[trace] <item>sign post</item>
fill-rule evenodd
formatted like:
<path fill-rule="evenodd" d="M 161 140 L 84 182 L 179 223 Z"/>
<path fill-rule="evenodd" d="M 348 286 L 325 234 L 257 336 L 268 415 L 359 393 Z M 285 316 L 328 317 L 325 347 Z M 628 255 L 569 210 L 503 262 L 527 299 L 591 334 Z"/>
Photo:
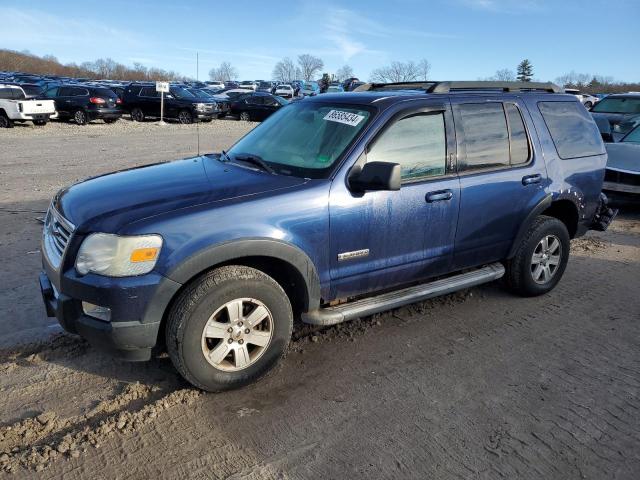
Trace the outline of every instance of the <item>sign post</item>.
<path fill-rule="evenodd" d="M 163 121 L 164 105 L 164 93 L 168 93 L 170 91 L 169 88 L 169 82 L 156 82 L 156 91 L 161 93 L 161 103 L 160 120 L 159 124 L 161 125 L 165 125 L 165 122 Z"/>

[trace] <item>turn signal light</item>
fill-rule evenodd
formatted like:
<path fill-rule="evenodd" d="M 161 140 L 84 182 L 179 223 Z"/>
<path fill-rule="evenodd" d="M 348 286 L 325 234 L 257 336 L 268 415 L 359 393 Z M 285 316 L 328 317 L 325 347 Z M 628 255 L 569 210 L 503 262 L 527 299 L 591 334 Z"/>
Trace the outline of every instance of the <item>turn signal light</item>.
<path fill-rule="evenodd" d="M 141 248 L 133 250 L 131 254 L 130 261 L 135 263 L 139 262 L 143 262 L 152 261 L 156 259 L 159 249 L 157 248 Z"/>

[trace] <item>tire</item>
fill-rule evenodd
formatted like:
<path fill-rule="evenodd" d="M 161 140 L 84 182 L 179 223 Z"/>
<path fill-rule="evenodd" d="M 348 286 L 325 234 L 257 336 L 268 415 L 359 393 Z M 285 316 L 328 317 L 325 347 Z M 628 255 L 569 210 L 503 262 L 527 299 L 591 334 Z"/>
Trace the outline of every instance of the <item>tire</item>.
<path fill-rule="evenodd" d="M 202 119 L 201 121 L 204 123 L 208 123 L 212 122 L 213 119 L 211 118 L 207 118 L 209 119 Z"/>
<path fill-rule="evenodd" d="M 48 122 L 45 120 L 34 120 L 33 123 L 34 125 L 39 126 L 45 126 Z"/>
<path fill-rule="evenodd" d="M 584 103 L 584 107 L 588 110 L 589 110 L 593 107 L 593 103 L 589 101 L 588 101 Z"/>
<path fill-rule="evenodd" d="M 74 112 L 73 119 L 76 124 L 81 125 L 86 125 L 88 122 L 87 113 L 83 110 L 79 109 Z"/>
<path fill-rule="evenodd" d="M 249 112 L 243 111 L 245 112 L 241 112 L 239 119 L 241 121 L 247 121 L 247 122 L 251 121 L 251 116 Z"/>
<path fill-rule="evenodd" d="M 111 124 L 116 122 L 119 120 L 116 118 L 113 118 L 109 119 L 103 119 L 104 123 L 107 124 Z"/>
<path fill-rule="evenodd" d="M 12 128 L 13 124 L 12 120 L 7 117 L 5 113 L 0 113 L 0 128 Z"/>
<path fill-rule="evenodd" d="M 145 120 L 145 115 L 143 111 L 139 108 L 135 108 L 130 111 L 131 121 L 142 122 Z"/>
<path fill-rule="evenodd" d="M 184 124 L 189 124 L 193 123 L 193 116 L 191 112 L 187 110 L 181 110 L 178 114 L 178 119 L 179 123 Z"/>
<path fill-rule="evenodd" d="M 225 113 L 220 113 L 222 114 L 218 114 L 217 118 L 219 119 L 223 119 L 225 118 L 227 114 Z"/>
<path fill-rule="evenodd" d="M 291 336 L 293 321 L 291 304 L 285 292 L 277 282 L 261 271 L 246 266 L 224 266 L 211 271 L 197 279 L 182 292 L 169 312 L 166 327 L 167 350 L 175 367 L 188 382 L 203 390 L 213 392 L 242 387 L 255 381 L 264 375 L 276 365 L 287 349 Z M 239 311 L 242 304 L 242 315 L 229 315 L 228 311 Z M 231 321 L 233 316 L 240 319 L 235 323 Z M 247 322 L 257 322 L 247 327 Z M 258 314 L 252 321 L 252 314 Z"/>
<path fill-rule="evenodd" d="M 570 251 L 570 239 L 568 231 L 564 223 L 555 218 L 546 216 L 539 216 L 534 221 L 526 233 L 513 258 L 506 262 L 505 281 L 510 290 L 519 295 L 527 297 L 542 295 L 552 290 L 559 282 L 566 268 Z"/>

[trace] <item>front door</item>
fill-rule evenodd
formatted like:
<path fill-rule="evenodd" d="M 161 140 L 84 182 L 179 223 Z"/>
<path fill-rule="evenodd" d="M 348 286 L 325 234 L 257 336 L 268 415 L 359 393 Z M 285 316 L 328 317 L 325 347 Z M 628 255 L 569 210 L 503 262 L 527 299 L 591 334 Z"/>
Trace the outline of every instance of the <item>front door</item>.
<path fill-rule="evenodd" d="M 520 226 L 534 206 L 545 196 L 544 189 L 547 184 L 546 167 L 538 146 L 529 134 L 533 126 L 525 105 L 515 96 L 507 98 L 503 95 L 494 101 L 481 101 L 468 97 L 451 99 L 454 116 L 458 146 L 458 168 L 461 190 L 461 200 L 454 258 L 454 268 L 464 268 L 505 259 Z"/>
<path fill-rule="evenodd" d="M 354 167 L 369 161 L 383 161 L 401 164 L 402 184 L 399 191 L 384 191 L 353 194 L 343 180 L 335 180 L 330 195 L 330 222 L 331 288 L 332 298 L 341 298 L 376 291 L 438 275 L 449 270 L 452 257 L 460 195 L 458 178 L 447 160 L 455 148 L 450 106 L 426 101 L 420 105 L 412 104 L 411 110 L 399 110 L 379 130 L 368 144 Z"/>

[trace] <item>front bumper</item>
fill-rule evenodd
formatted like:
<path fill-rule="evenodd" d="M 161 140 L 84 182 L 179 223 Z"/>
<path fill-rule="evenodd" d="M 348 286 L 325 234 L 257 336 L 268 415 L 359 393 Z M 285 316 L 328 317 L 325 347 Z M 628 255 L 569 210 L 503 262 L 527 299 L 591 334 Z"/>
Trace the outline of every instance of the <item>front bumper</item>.
<path fill-rule="evenodd" d="M 138 277 L 116 278 L 109 278 L 91 274 L 81 277 L 71 270 L 57 282 L 60 287 L 55 287 L 49 275 L 55 278 L 55 274 L 45 260 L 44 264 L 45 270 L 39 276 L 40 288 L 47 315 L 55 318 L 66 331 L 77 334 L 86 339 L 93 346 L 123 360 L 136 361 L 150 360 L 152 348 L 156 345 L 161 321 L 165 311 L 174 294 L 179 290 L 180 284 L 154 273 Z M 84 314 L 82 307 L 82 300 L 111 309 L 111 321 L 103 321 Z"/>

